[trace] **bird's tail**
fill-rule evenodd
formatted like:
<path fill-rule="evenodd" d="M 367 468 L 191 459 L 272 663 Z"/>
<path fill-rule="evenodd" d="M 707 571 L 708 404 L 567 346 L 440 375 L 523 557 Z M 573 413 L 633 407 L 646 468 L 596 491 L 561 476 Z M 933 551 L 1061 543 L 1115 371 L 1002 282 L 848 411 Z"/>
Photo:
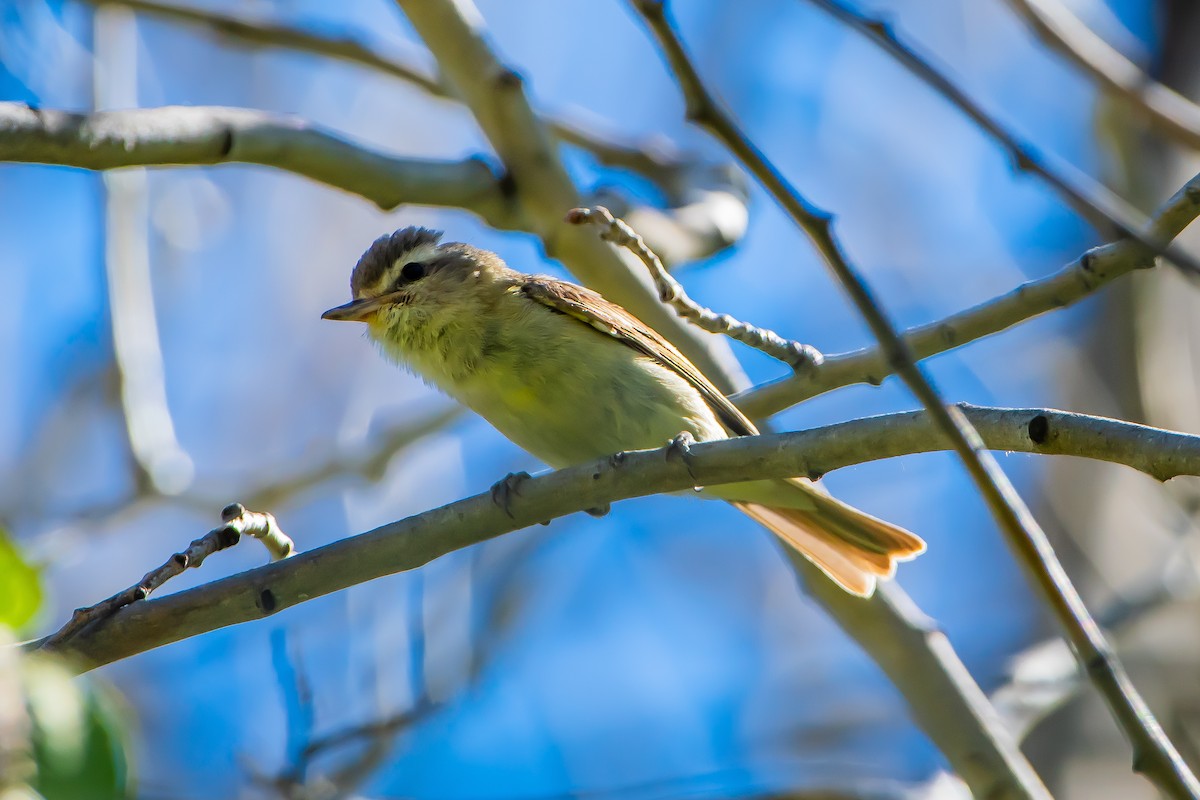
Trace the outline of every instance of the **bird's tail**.
<path fill-rule="evenodd" d="M 847 592 L 866 598 L 873 593 L 878 579 L 893 577 L 897 562 L 911 559 L 924 551 L 926 546 L 922 539 L 906 530 L 861 511 L 830 496 L 803 479 L 788 479 L 788 483 L 808 496 L 805 509 L 734 500 L 733 505 L 770 530 L 812 562 Z"/>

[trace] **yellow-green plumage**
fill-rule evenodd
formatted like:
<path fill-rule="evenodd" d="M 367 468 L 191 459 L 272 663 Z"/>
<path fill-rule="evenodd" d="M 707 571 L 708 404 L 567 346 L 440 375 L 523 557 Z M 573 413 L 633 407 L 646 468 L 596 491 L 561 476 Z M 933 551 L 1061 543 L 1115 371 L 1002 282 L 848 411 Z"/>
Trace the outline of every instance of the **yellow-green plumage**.
<path fill-rule="evenodd" d="M 542 276 L 525 275 L 509 269 L 496 254 L 458 243 L 439 245 L 437 233 L 411 227 L 377 241 L 358 264 L 351 280 L 355 301 L 326 313 L 329 318 L 366 321 L 370 335 L 386 355 L 480 414 L 508 438 L 552 466 L 562 467 L 626 450 L 659 447 L 684 430 L 702 441 L 756 433 L 753 425 L 672 346 L 623 309 L 587 289 Z M 804 478 L 709 487 L 705 493 L 728 500 L 794 546 L 851 593 L 870 595 L 877 577 L 891 577 L 895 563 L 923 551 L 924 543 L 912 534 L 837 501 Z"/>

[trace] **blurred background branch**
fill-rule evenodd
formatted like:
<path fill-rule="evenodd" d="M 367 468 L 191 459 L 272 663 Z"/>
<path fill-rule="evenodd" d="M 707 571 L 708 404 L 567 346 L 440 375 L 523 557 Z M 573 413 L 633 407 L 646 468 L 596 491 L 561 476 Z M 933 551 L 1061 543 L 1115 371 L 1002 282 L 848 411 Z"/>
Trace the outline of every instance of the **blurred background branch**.
<path fill-rule="evenodd" d="M 1200 277 L 1200 265 L 1188 254 L 1170 246 L 1170 239 L 1157 237 L 1137 208 L 1101 183 L 1061 162 L 1052 164 L 1048 156 L 1023 142 L 915 49 L 901 41 L 885 21 L 859 13 L 840 0 L 805 0 L 820 7 L 874 42 L 968 117 L 1008 153 L 1015 168 L 1032 173 L 1048 184 L 1073 208 L 1103 234 L 1113 234 L 1134 240 L 1154 252 L 1166 255 L 1172 262 L 1194 278 Z"/>
<path fill-rule="evenodd" d="M 194 474 L 193 462 L 178 443 L 167 398 L 163 359 L 159 337 L 148 244 L 148 195 L 145 175 L 140 169 L 104 173 L 105 199 L 105 262 L 113 346 L 125 426 L 140 486 L 150 485 L 158 493 L 172 495 L 186 491 Z M 118 9 L 96 12 L 94 30 L 97 66 L 94 91 L 97 110 L 137 106 L 137 76 L 136 51 L 131 14 Z"/>
<path fill-rule="evenodd" d="M 631 203 L 624 195 L 605 192 L 602 199 L 616 204 L 635 221 L 669 265 L 703 258 L 740 240 L 748 222 L 747 191 L 741 174 L 725 165 L 709 163 L 697 157 L 685 155 L 667 141 L 628 142 L 599 133 L 606 126 L 600 120 L 559 116 L 546 119 L 548 129 L 557 140 L 588 152 L 600 164 L 633 172 L 651 181 L 666 195 L 667 209 Z M 441 78 L 413 61 L 405 61 L 380 53 L 353 34 L 326 35 L 276 21 L 230 15 L 208 9 L 144 0 L 88 0 L 99 7 L 116 6 L 207 30 L 223 41 L 249 46 L 283 48 L 356 64 L 414 85 L 436 98 L 457 100 Z"/>
<path fill-rule="evenodd" d="M 1200 148 L 1200 107 L 1182 95 L 1154 79 L 1119 51 L 1090 29 L 1060 0 L 1005 0 L 1008 4 L 1042 42 L 1076 65 L 1107 91 L 1122 98 L 1129 109 L 1149 120 L 1153 127 L 1173 140 L 1190 148 Z"/>

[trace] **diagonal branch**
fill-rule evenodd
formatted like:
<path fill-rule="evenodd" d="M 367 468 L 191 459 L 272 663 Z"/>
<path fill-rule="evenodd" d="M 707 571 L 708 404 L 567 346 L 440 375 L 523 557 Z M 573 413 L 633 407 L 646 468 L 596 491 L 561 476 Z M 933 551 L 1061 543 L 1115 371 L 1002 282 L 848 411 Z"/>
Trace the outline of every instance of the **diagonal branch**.
<path fill-rule="evenodd" d="M 1200 279 L 1200 264 L 1188 254 L 1149 233 L 1144 216 L 1128 202 L 1094 179 L 1062 162 L 1052 163 L 1049 157 L 1021 140 L 914 49 L 899 39 L 887 23 L 854 10 L 840 0 L 807 0 L 862 34 L 887 52 L 903 66 L 954 105 L 1007 152 L 1016 168 L 1035 174 L 1050 186 L 1073 208 L 1099 230 L 1113 229 L 1122 237 L 1139 243 L 1154 253 L 1164 255 L 1190 277 Z"/>
<path fill-rule="evenodd" d="M 1121 241 L 1087 251 L 1074 262 L 1047 277 L 1027 282 L 1010 292 L 934 322 L 909 329 L 903 336 L 916 357 L 922 359 L 951 350 L 1023 322 L 1041 314 L 1068 306 L 1134 270 L 1154 267 L 1155 262 L 1143 249 L 1130 241 Z M 742 410 L 752 417 L 765 417 L 826 391 L 857 383 L 877 384 L 893 372 L 880 347 L 870 347 L 847 353 L 829 355 L 808 371 L 756 387 L 733 398 Z M 1177 191 L 1151 218 L 1149 231 L 1163 241 L 1176 238 L 1200 215 L 1200 173 Z"/>
<path fill-rule="evenodd" d="M 1044 44 L 1057 51 L 1094 79 L 1103 89 L 1124 99 L 1130 108 L 1147 119 L 1153 127 L 1188 147 L 1200 150 L 1200 107 L 1182 95 L 1155 80 L 1089 28 L 1059 0 L 1006 0 L 1008 4 Z"/>
<path fill-rule="evenodd" d="M 809 237 L 874 333 L 888 361 L 948 437 L 1023 567 L 1047 601 L 1081 662 L 1134 749 L 1134 768 L 1173 797 L 1200 797 L 1200 782 L 1194 777 L 1145 704 L 1073 586 L 1045 534 L 963 413 L 946 405 L 862 277 L 858 274 L 832 231 L 830 214 L 814 206 L 800 195 L 712 97 L 699 76 L 667 16 L 662 0 L 634 0 L 635 6 L 658 41 L 684 95 L 690 119 L 707 130 L 733 152 Z"/>
<path fill-rule="evenodd" d="M 195 165 L 250 163 L 282 169 L 363 197 L 386 210 L 405 203 L 465 208 L 498 227 L 514 226 L 515 212 L 498 179 L 484 160 L 442 161 L 393 157 L 356 145 L 298 118 L 255 110 L 223 107 L 165 107 L 84 114 L 32 108 L 22 103 L 0 102 L 0 161 L 54 164 L 101 170 L 132 166 Z"/>
<path fill-rule="evenodd" d="M 545 124 L 532 108 L 520 76 L 500 61 L 487 39 L 481 15 L 469 0 L 397 0 L 401 9 L 435 57 L 444 80 L 469 108 L 506 168 L 517 201 L 525 214 L 529 229 L 541 238 L 549 255 L 559 259 L 580 279 L 627 309 L 671 341 L 724 391 L 729 391 L 744 378 L 726 342 L 704 335 L 678 318 L 656 298 L 633 257 L 602 242 L 588 232 L 561 223 L 566 210 L 581 205 L 583 196 L 566 170 Z"/>

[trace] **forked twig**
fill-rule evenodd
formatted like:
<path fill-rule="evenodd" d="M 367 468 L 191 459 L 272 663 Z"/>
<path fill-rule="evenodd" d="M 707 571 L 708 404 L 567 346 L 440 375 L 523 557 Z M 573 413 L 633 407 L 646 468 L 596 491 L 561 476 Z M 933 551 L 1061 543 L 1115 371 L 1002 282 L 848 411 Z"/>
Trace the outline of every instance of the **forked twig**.
<path fill-rule="evenodd" d="M 658 41 L 685 98 L 689 119 L 705 128 L 743 163 L 810 238 L 871 329 L 889 362 L 929 412 L 939 428 L 949 438 L 1014 551 L 1052 609 L 1085 670 L 1106 701 L 1134 750 L 1134 768 L 1171 797 L 1200 798 L 1200 784 L 1164 733 L 1083 602 L 1041 528 L 961 410 L 946 405 L 862 277 L 852 265 L 832 231 L 831 216 L 802 197 L 709 93 L 666 14 L 665 4 L 659 0 L 634 0 L 634 5 Z"/>
<path fill-rule="evenodd" d="M 821 353 L 811 346 L 783 338 L 770 330 L 739 321 L 727 314 L 719 314 L 693 301 L 686 293 L 681 284 L 669 274 L 658 257 L 637 232 L 602 205 L 589 208 L 575 208 L 567 213 L 565 220 L 573 225 L 594 224 L 601 227 L 600 237 L 628 249 L 638 257 L 647 267 L 663 303 L 670 305 L 678 314 L 707 332 L 726 335 L 786 363 L 798 372 L 810 371 L 824 360 Z"/>

